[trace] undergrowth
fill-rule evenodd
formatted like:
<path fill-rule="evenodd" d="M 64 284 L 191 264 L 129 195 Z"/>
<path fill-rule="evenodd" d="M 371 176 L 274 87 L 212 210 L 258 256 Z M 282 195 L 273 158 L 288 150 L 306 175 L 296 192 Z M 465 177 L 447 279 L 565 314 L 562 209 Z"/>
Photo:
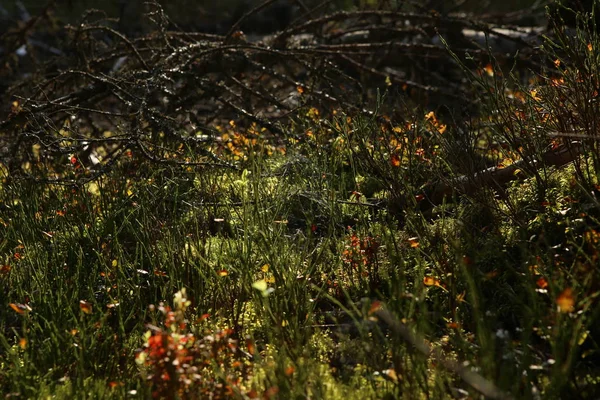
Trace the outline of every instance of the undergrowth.
<path fill-rule="evenodd" d="M 201 166 L 158 164 L 131 150 L 107 174 L 82 185 L 47 185 L 14 179 L 1 167 L 0 264 L 0 390 L 12 398 L 126 398 L 482 398 L 594 398 L 600 394 L 598 296 L 600 162 L 597 148 L 599 39 L 580 14 L 581 27 L 574 36 L 561 29 L 544 45 L 549 67 L 527 81 L 494 60 L 486 67 L 463 64 L 473 86 L 483 90 L 481 114 L 461 121 L 404 105 L 404 121 L 395 121 L 378 112 L 369 117 L 347 110 L 310 107 L 287 127 L 285 140 L 276 140 L 253 127 L 218 127 L 220 138 L 211 151 L 238 167 L 217 169 Z M 74 154 L 48 172 L 40 162 L 38 174 L 77 176 L 86 170 Z M 498 177 L 513 164 L 510 177 L 488 181 L 480 171 L 494 167 Z M 183 147 L 169 157 L 185 159 L 192 150 Z M 567 155 L 558 162 L 552 151 Z"/>

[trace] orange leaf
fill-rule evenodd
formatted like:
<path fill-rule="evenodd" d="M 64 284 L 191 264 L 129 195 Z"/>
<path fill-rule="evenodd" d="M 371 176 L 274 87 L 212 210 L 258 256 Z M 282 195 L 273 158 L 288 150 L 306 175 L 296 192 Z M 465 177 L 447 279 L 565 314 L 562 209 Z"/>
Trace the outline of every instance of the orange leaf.
<path fill-rule="evenodd" d="M 210 316 L 210 314 L 206 313 L 202 315 L 195 321 L 197 322 L 201 322 L 209 318 Z"/>
<path fill-rule="evenodd" d="M 276 386 L 272 386 L 274 387 L 271 387 L 264 392 L 263 397 L 264 399 L 268 399 L 277 397 L 278 391 L 279 393 L 279 388 Z"/>
<path fill-rule="evenodd" d="M 559 295 L 556 300 L 556 303 L 560 312 L 565 313 L 573 312 L 574 310 L 575 300 L 573 294 L 572 288 L 565 288 Z"/>
<path fill-rule="evenodd" d="M 256 348 L 254 342 L 251 338 L 247 338 L 246 341 L 246 346 L 248 351 L 251 355 L 255 355 L 256 351 Z"/>
<path fill-rule="evenodd" d="M 536 282 L 536 284 L 539 288 L 544 289 L 546 289 L 548 286 L 548 282 L 545 277 L 540 277 Z"/>
<path fill-rule="evenodd" d="M 285 369 L 285 374 L 286 376 L 290 376 L 294 373 L 295 369 L 293 366 L 290 366 Z"/>
<path fill-rule="evenodd" d="M 397 383 L 399 378 L 395 370 L 391 369 L 389 369 L 382 371 L 382 374 L 390 380 Z"/>
<path fill-rule="evenodd" d="M 80 310 L 86 314 L 91 314 L 92 312 L 92 304 L 84 300 L 80 300 L 79 304 Z"/>
<path fill-rule="evenodd" d="M 493 67 L 489 62 L 484 68 L 484 69 L 488 76 L 493 77 L 494 75 L 494 71 Z"/>
<path fill-rule="evenodd" d="M 423 284 L 426 286 L 440 286 L 440 282 L 439 280 L 435 278 L 430 276 L 427 276 L 423 278 Z"/>
<path fill-rule="evenodd" d="M 13 310 L 19 314 L 23 314 L 28 311 L 31 311 L 31 307 L 25 304 L 15 303 L 10 303 L 9 305 Z"/>
<path fill-rule="evenodd" d="M 217 274 L 222 277 L 223 277 L 228 275 L 228 271 L 224 269 L 217 271 Z"/>
<path fill-rule="evenodd" d="M 110 309 L 113 309 L 119 306 L 121 304 L 117 301 L 113 301 L 113 302 L 107 304 L 106 307 Z"/>
<path fill-rule="evenodd" d="M 499 273 L 498 272 L 497 270 L 493 270 L 485 274 L 485 278 L 486 280 L 490 280 L 497 277 Z"/>
<path fill-rule="evenodd" d="M 402 164 L 401 163 L 399 156 L 397 154 L 393 154 L 392 153 L 390 163 L 391 161 L 392 166 L 397 167 L 398 167 Z"/>
<path fill-rule="evenodd" d="M 408 239 L 411 248 L 418 248 L 420 244 L 419 245 L 418 237 L 413 237 Z"/>
<path fill-rule="evenodd" d="M 382 303 L 379 301 L 373 301 L 370 306 L 368 314 L 370 315 L 382 309 Z"/>
<path fill-rule="evenodd" d="M 21 338 L 19 341 L 19 347 L 24 350 L 27 346 L 28 341 L 27 340 L 26 338 Z"/>

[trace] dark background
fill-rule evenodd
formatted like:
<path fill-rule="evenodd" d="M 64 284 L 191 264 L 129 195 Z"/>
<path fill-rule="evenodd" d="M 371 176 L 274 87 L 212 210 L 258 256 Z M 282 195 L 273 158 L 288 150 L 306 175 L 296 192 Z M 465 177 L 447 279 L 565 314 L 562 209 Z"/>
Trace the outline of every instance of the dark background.
<path fill-rule="evenodd" d="M 246 11 L 261 3 L 261 1 L 239 0 L 200 1 L 196 0 L 158 0 L 171 20 L 183 30 L 222 33 Z M 335 0 L 320 9 L 316 13 L 328 13 L 341 10 L 350 10 L 359 8 L 400 7 L 407 9 L 434 9 L 441 13 L 462 11 L 483 14 L 490 14 L 508 12 L 533 6 L 542 6 L 549 2 L 542 0 L 517 0 L 491 1 L 469 0 L 456 2 L 451 0 L 407 1 L 381 0 Z M 141 30 L 142 16 L 145 10 L 145 0 L 57 0 L 54 15 L 63 22 L 74 23 L 78 21 L 84 11 L 92 8 L 104 11 L 109 18 L 120 18 L 122 31 L 130 33 Z M 321 0 L 279 0 L 262 12 L 252 21 L 242 28 L 246 31 L 276 31 L 293 20 L 302 16 L 306 10 L 323 3 Z M 16 1 L 4 0 L 0 6 L 0 15 L 13 18 L 24 10 L 33 15 L 40 13 L 49 2 L 45 0 L 28 0 Z"/>

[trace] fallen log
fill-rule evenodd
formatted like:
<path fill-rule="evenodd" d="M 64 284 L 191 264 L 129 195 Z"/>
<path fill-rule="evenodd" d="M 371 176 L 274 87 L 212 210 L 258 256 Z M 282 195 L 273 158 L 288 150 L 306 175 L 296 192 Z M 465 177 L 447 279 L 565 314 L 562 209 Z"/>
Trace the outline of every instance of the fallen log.
<path fill-rule="evenodd" d="M 579 141 L 572 141 L 553 150 L 546 151 L 539 159 L 530 157 L 519 160 L 508 166 L 503 167 L 497 166 L 480 171 L 472 175 L 463 175 L 456 178 L 433 183 L 425 187 L 422 193 L 424 197 L 420 204 L 421 210 L 426 210 L 441 204 L 450 196 L 455 194 L 472 195 L 482 188 L 501 188 L 506 186 L 510 182 L 518 178 L 517 171 L 533 171 L 538 170 L 544 167 L 553 166 L 559 167 L 567 164 L 573 161 L 583 153 L 583 144 Z"/>

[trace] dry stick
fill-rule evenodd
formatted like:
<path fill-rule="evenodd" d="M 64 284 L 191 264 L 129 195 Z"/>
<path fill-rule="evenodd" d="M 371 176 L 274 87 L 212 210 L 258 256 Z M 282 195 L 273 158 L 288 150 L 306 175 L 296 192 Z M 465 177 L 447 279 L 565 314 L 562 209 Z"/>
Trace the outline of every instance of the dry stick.
<path fill-rule="evenodd" d="M 464 175 L 448 182 L 437 182 L 428 186 L 424 190 L 424 195 L 428 202 L 424 204 L 424 208 L 428 208 L 442 204 L 446 197 L 454 193 L 459 193 L 468 195 L 472 195 L 479 189 L 483 187 L 494 187 L 503 186 L 517 177 L 515 175 L 518 170 L 526 170 L 529 168 L 539 169 L 545 166 L 562 166 L 575 160 L 578 156 L 582 154 L 583 146 L 581 142 L 574 141 L 567 145 L 561 146 L 557 149 L 544 153 L 539 161 L 532 159 L 522 159 L 504 168 L 498 167 L 492 167 L 476 173 L 472 176 L 468 175 Z"/>
<path fill-rule="evenodd" d="M 420 34 L 424 36 L 427 34 L 422 27 L 416 27 L 396 28 L 387 24 L 376 24 L 378 25 L 362 26 L 358 26 L 353 28 L 349 28 L 342 31 L 335 31 L 328 35 L 324 35 L 323 38 L 330 41 L 340 39 L 342 44 L 349 42 L 344 42 L 343 38 L 354 33 L 361 33 L 361 39 L 367 40 L 366 39 L 369 33 L 380 32 L 402 34 Z M 364 37 L 362 34 L 364 31 Z"/>
<path fill-rule="evenodd" d="M 200 162 L 186 161 L 179 161 L 167 159 L 153 154 L 151 152 L 144 144 L 141 139 L 139 139 L 134 142 L 136 147 L 141 150 L 142 155 L 147 159 L 153 162 L 161 164 L 181 166 L 201 166 L 230 169 L 236 170 L 240 169 L 235 165 L 223 161 L 217 162 L 208 162 L 204 161 Z"/>
<path fill-rule="evenodd" d="M 381 78 L 390 78 L 392 82 L 398 84 L 416 88 L 429 93 L 437 93 L 463 101 L 465 100 L 466 96 L 462 95 L 457 91 L 453 92 L 436 86 L 426 86 L 413 81 L 401 79 L 394 74 L 385 73 L 357 61 L 346 54 L 340 54 L 339 57 L 348 62 L 359 69 Z"/>
<path fill-rule="evenodd" d="M 25 43 L 29 35 L 40 21 L 49 18 L 49 13 L 56 3 L 56 0 L 50 0 L 39 14 L 25 22 L 23 26 L 14 30 L 9 30 L 1 35 L 0 36 L 0 41 L 5 40 L 9 36 L 16 36 L 17 38 L 4 52 L 5 56 L 0 61 L 4 62 L 8 57 L 12 56 L 12 53 L 18 49 L 21 45 Z"/>
<path fill-rule="evenodd" d="M 411 20 L 430 21 L 435 20 L 435 17 L 423 14 L 407 13 L 390 11 L 368 10 L 351 12 L 347 11 L 338 12 L 309 20 L 302 24 L 292 26 L 277 34 L 274 42 L 280 42 L 286 38 L 291 36 L 299 32 L 307 31 L 308 29 L 323 26 L 327 23 L 334 21 L 342 21 L 354 18 L 369 17 L 373 16 L 390 17 L 396 18 L 398 20 L 408 19 Z"/>
<path fill-rule="evenodd" d="M 231 37 L 238 29 L 238 28 L 242 23 L 243 21 L 254 14 L 255 14 L 279 0 L 267 0 L 247 12 L 238 20 L 233 24 L 228 32 L 225 37 L 225 42 L 227 42 Z"/>
<path fill-rule="evenodd" d="M 447 370 L 456 374 L 467 384 L 489 399 L 512 399 L 512 397 L 499 389 L 491 382 L 479 374 L 467 368 L 455 361 L 445 358 L 439 350 L 435 348 L 431 348 L 425 341 L 419 338 L 404 324 L 399 321 L 393 316 L 391 312 L 383 308 L 374 312 L 374 315 L 386 323 L 393 333 L 401 337 L 407 343 L 412 346 L 420 353 L 432 359 Z"/>
<path fill-rule="evenodd" d="M 390 42 L 309 46 L 296 50 L 283 49 L 279 50 L 247 43 L 227 44 L 226 37 L 210 37 L 217 42 L 207 41 L 178 46 L 154 47 L 154 41 L 151 36 L 130 42 L 117 32 L 100 26 L 86 25 L 81 29 L 88 30 L 101 29 L 118 36 L 125 42 L 126 51 L 122 55 L 129 54 L 146 70 L 145 64 L 152 65 L 153 75 L 136 69 L 129 74 L 117 74 L 111 77 L 97 72 L 93 69 L 79 71 L 71 70 L 64 72 L 44 83 L 34 95 L 26 98 L 34 104 L 36 114 L 43 113 L 53 114 L 58 112 L 77 111 L 81 113 L 110 116 L 147 118 L 155 123 L 177 123 L 176 118 L 172 118 L 160 113 L 157 107 L 147 107 L 146 101 L 157 88 L 163 88 L 163 73 L 169 76 L 185 72 L 189 66 L 193 72 L 194 62 L 206 63 L 215 52 L 241 54 L 249 60 L 251 66 L 260 66 L 251 55 L 255 53 L 265 53 L 288 60 L 293 59 L 312 72 L 311 67 L 301 60 L 298 53 L 312 55 L 327 54 L 347 57 L 359 53 L 370 54 L 391 48 L 400 49 L 405 48 L 395 42 Z M 299 31 L 321 27 L 329 21 L 339 21 L 375 15 L 394 17 L 405 17 L 412 20 L 439 21 L 427 15 L 374 11 L 376 12 L 340 13 L 319 19 L 309 21 L 301 25 Z M 223 89 L 231 95 L 237 95 L 234 90 L 217 79 L 216 82 L 204 89 L 216 98 L 217 113 L 225 107 L 231 108 L 247 118 L 273 129 L 278 127 L 268 121 L 250 113 L 233 102 L 237 99 L 224 99 L 217 89 Z M 101 100 L 113 95 L 122 103 L 117 105 L 118 109 L 112 112 L 91 106 L 90 96 L 97 96 Z M 64 94 L 64 89 L 52 93 L 54 98 L 48 98 L 44 90 L 49 85 L 65 86 L 76 84 L 80 76 L 88 84 L 74 93 Z M 321 91 L 315 90 L 311 94 L 320 100 L 336 103 L 368 115 L 368 112 Z M 244 89 L 252 92 L 263 101 L 273 103 L 282 108 L 275 98 L 263 94 L 241 79 L 233 82 Z M 273 77 L 282 76 L 284 83 L 307 88 L 307 84 L 290 76 L 280 74 L 271 67 L 267 67 L 265 72 Z M 103 63 L 106 57 L 114 57 L 122 53 L 116 49 L 124 45 L 120 44 L 109 52 L 92 56 L 88 63 Z M 237 25 L 246 17 L 272 4 L 275 0 L 269 0 L 250 11 L 239 21 Z M 16 126 L 19 115 L 2 122 L 0 127 L 9 124 Z M 423 48 L 424 44 L 413 44 L 408 47 L 413 50 L 431 50 L 436 47 Z M 139 112 L 133 115 L 127 111 L 134 106 L 138 106 Z M 146 148 L 141 148 L 145 156 L 158 157 L 151 153 L 145 153 Z M 145 83 L 143 93 L 139 93 L 140 83 Z M 281 33 L 289 35 L 296 27 Z M 463 26 L 473 26 L 467 21 L 462 21 Z M 20 117 L 27 120 L 27 114 L 21 113 Z M 38 97 L 46 98 L 42 104 Z M 94 40 L 90 35 L 85 41 Z M 182 81 L 189 87 L 190 81 Z M 237 28 L 233 26 L 230 35 Z M 179 140 L 187 140 L 180 136 Z M 95 97 L 93 102 L 99 102 Z M 368 66 L 360 64 L 363 68 Z M 224 86 L 219 88 L 219 83 Z"/>
<path fill-rule="evenodd" d="M 375 16 L 392 18 L 396 21 L 407 21 L 423 23 L 431 23 L 456 24 L 462 27 L 482 30 L 494 35 L 498 33 L 491 30 L 491 28 L 485 25 L 479 24 L 475 21 L 462 17 L 441 17 L 430 14 L 396 11 L 374 10 L 364 10 L 360 11 L 342 11 L 309 20 L 302 24 L 298 25 L 294 25 L 278 33 L 274 42 L 280 43 L 287 38 L 299 32 L 303 32 L 313 28 L 322 27 L 328 23 Z"/>
<path fill-rule="evenodd" d="M 306 13 L 310 12 L 311 10 L 304 2 L 303 0 L 295 0 L 292 2 L 294 2 Z"/>
<path fill-rule="evenodd" d="M 80 29 L 79 32 L 94 31 L 98 30 L 110 33 L 115 36 L 122 40 L 128 48 L 132 51 L 137 59 L 145 70 L 149 72 L 150 68 L 133 43 L 125 36 L 119 32 L 109 27 L 101 26 L 85 26 Z"/>
<path fill-rule="evenodd" d="M 248 86 L 233 76 L 229 75 L 228 78 L 230 79 L 246 93 L 254 96 L 278 107 L 287 110 L 291 110 L 288 106 L 282 103 L 277 99 L 267 93 L 262 93 Z"/>
<path fill-rule="evenodd" d="M 332 0 L 326 0 L 321 2 L 317 5 L 311 9 L 307 9 L 306 7 L 301 7 L 303 8 L 305 12 L 303 14 L 292 21 L 289 26 L 291 27 L 296 25 L 298 21 L 304 21 L 311 18 L 310 17 L 310 16 L 320 9 L 324 8 L 334 1 Z"/>

